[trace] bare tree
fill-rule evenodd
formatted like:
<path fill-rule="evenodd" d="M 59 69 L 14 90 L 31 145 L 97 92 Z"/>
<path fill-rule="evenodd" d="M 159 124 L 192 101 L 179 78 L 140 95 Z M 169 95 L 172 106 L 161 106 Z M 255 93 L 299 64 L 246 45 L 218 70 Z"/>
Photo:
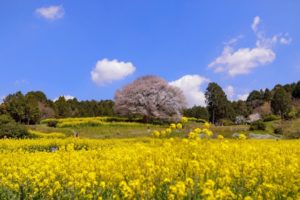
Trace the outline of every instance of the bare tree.
<path fill-rule="evenodd" d="M 159 77 L 153 76 L 146 76 L 139 78 L 132 83 L 117 91 L 115 95 L 115 111 L 119 114 L 125 116 L 136 115 L 140 115 L 147 119 L 152 118 L 167 119 L 171 118 L 176 119 L 180 118 L 182 110 L 186 107 L 186 101 L 184 96 L 181 90 L 174 86 L 170 86 L 166 81 Z"/>

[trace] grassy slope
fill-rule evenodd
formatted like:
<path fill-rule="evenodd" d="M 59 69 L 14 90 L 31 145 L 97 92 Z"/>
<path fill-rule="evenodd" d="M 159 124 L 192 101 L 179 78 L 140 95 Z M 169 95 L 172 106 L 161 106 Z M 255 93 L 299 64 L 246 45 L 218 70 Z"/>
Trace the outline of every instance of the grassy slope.
<path fill-rule="evenodd" d="M 39 131 L 47 133 L 54 132 L 61 132 L 67 135 L 68 136 L 73 136 L 75 131 L 79 133 L 79 137 L 84 138 L 123 138 L 142 137 L 149 136 L 151 131 L 154 130 L 160 130 L 164 128 L 166 128 L 166 126 L 160 126 L 150 125 L 144 124 L 146 125 L 137 125 L 139 126 L 131 125 L 122 125 L 116 126 L 112 125 L 94 126 L 87 126 L 67 128 L 52 128 L 48 127 L 45 125 L 39 125 L 29 126 L 30 129 Z M 149 132 L 148 130 L 149 127 Z"/>
<path fill-rule="evenodd" d="M 85 126 L 74 128 L 50 128 L 45 125 L 41 125 L 29 126 L 30 129 L 39 131 L 47 133 L 54 132 L 61 132 L 69 136 L 74 136 L 74 131 L 79 133 L 79 137 L 84 138 L 129 138 L 150 136 L 151 130 L 160 130 L 165 129 L 168 125 L 162 126 L 156 125 L 142 124 L 136 125 L 113 125 L 91 126 Z M 276 121 L 266 122 L 267 127 L 266 131 L 249 131 L 249 125 L 218 126 L 212 126 L 211 129 L 215 134 L 220 134 L 225 137 L 230 138 L 233 133 L 240 133 L 242 132 L 247 133 L 251 132 L 265 134 L 265 133 L 272 134 L 274 133 L 274 129 L 280 126 L 283 126 L 284 135 L 290 137 L 296 137 L 293 135 L 300 135 L 300 118 L 295 120 L 287 121 L 282 121 L 278 120 Z M 197 127 L 202 128 L 202 123 L 188 122 L 183 129 L 179 135 L 186 136 L 188 133 L 190 131 Z"/>

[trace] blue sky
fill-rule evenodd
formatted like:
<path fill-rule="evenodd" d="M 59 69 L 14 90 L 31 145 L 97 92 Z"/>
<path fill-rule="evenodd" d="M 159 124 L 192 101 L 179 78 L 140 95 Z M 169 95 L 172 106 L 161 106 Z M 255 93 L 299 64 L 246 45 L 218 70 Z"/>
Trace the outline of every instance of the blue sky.
<path fill-rule="evenodd" d="M 116 90 L 140 76 L 149 74 L 161 76 L 172 84 L 182 88 L 190 105 L 204 103 L 203 93 L 209 81 L 217 82 L 224 88 L 230 99 L 245 98 L 252 89 L 270 88 L 279 83 L 283 84 L 298 81 L 300 76 L 300 37 L 299 14 L 300 2 L 295 0 L 283 1 L 257 1 L 253 0 L 245 1 L 200 1 L 196 0 L 180 1 L 161 1 L 157 0 L 147 1 L 142 0 L 114 1 L 91 0 L 87 1 L 36 1 L 30 0 L 22 1 L 8 0 L 0 2 L 0 98 L 15 91 L 43 90 L 51 100 L 62 95 L 74 96 L 81 100 L 90 99 L 112 99 Z"/>

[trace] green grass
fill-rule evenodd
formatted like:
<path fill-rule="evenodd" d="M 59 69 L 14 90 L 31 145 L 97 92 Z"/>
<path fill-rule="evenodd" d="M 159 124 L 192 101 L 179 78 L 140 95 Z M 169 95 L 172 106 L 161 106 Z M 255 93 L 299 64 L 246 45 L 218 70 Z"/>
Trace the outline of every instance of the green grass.
<path fill-rule="evenodd" d="M 117 126 L 113 124 L 111 125 L 89 126 L 76 127 L 68 128 L 55 128 L 49 127 L 45 124 L 41 125 L 28 126 L 29 129 L 43 132 L 47 133 L 56 132 L 61 132 L 69 136 L 73 137 L 75 132 L 77 132 L 81 138 L 126 138 L 141 137 L 150 136 L 152 130 L 159 130 L 163 129 L 167 127 L 167 125 L 163 126 L 144 124 L 138 124 L 138 125 L 133 123 L 131 126 L 131 124 L 125 125 L 121 125 Z"/>
<path fill-rule="evenodd" d="M 67 136 L 73 137 L 75 132 L 79 132 L 79 137 L 84 138 L 93 138 L 97 139 L 110 138 L 126 138 L 145 137 L 150 136 L 152 131 L 156 130 L 160 131 L 168 127 L 168 125 L 158 125 L 129 123 L 127 124 L 119 125 L 113 124 L 108 124 L 96 126 L 84 126 L 64 128 L 53 128 L 49 127 L 45 124 L 39 125 L 28 126 L 29 129 L 38 131 L 46 133 L 57 132 L 63 133 Z M 233 133 L 245 133 L 270 134 L 274 134 L 274 128 L 282 127 L 284 132 L 284 136 L 288 138 L 298 138 L 300 135 L 300 119 L 295 120 L 285 121 L 278 120 L 267 122 L 265 122 L 266 126 L 266 130 L 264 131 L 254 130 L 256 131 L 249 131 L 249 125 L 243 125 L 221 126 L 212 126 L 211 129 L 215 135 L 220 134 L 227 138 L 231 138 Z M 190 131 L 198 127 L 202 128 L 202 123 L 190 121 L 184 125 L 184 129 L 183 129 L 177 134 L 183 137 L 187 135 Z"/>

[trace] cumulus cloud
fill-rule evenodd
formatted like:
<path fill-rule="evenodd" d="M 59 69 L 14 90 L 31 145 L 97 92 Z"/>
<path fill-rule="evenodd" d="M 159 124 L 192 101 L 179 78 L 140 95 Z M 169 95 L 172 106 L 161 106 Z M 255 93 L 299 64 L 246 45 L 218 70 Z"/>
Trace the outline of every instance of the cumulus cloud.
<path fill-rule="evenodd" d="M 38 8 L 35 10 L 36 14 L 48 20 L 56 20 L 62 18 L 64 18 L 63 17 L 65 13 L 64 9 L 62 5 L 56 5 L 58 6 L 54 6 L 42 7 Z"/>
<path fill-rule="evenodd" d="M 93 82 L 94 82 L 98 85 L 104 85 L 113 81 L 122 79 L 129 75 L 133 74 L 134 73 L 136 68 L 134 66 L 131 62 L 124 62 L 116 60 L 112 60 L 104 59 L 97 62 L 95 67 L 91 72 L 91 78 Z"/>
<path fill-rule="evenodd" d="M 209 81 L 210 80 L 206 78 L 198 75 L 185 75 L 179 79 L 171 82 L 169 84 L 180 88 L 183 92 L 187 100 L 188 106 L 189 107 L 191 107 L 195 105 L 205 106 L 206 105 L 205 100 L 205 96 L 203 91 L 201 91 L 200 87 L 204 84 L 208 83 Z"/>
<path fill-rule="evenodd" d="M 234 87 L 232 85 L 228 85 L 230 86 L 227 86 L 224 90 L 228 98 L 228 99 L 232 100 L 235 94 L 234 91 Z"/>
<path fill-rule="evenodd" d="M 60 97 L 64 97 L 66 101 L 67 100 L 71 100 L 75 98 L 74 96 L 70 95 L 63 95 L 58 97 L 57 97 L 53 99 L 54 102 L 58 100 Z"/>
<path fill-rule="evenodd" d="M 237 95 L 238 100 L 243 100 L 243 101 L 247 100 L 247 99 L 249 95 L 249 93 L 245 93 L 247 94 L 241 94 Z"/>
<path fill-rule="evenodd" d="M 259 16 L 256 16 L 253 21 L 251 27 L 255 34 L 257 39 L 256 40 L 255 47 L 251 48 L 240 48 L 236 50 L 233 45 L 237 42 L 237 39 L 232 39 L 225 44 L 222 54 L 216 58 L 213 62 L 210 63 L 208 67 L 213 69 L 217 73 L 223 72 L 227 73 L 231 76 L 233 76 L 250 73 L 254 68 L 268 64 L 272 63 L 276 59 L 276 54 L 274 51 L 274 46 L 277 44 L 282 44 L 287 45 L 291 43 L 291 39 L 287 33 L 283 34 L 278 34 L 273 36 L 269 38 L 265 36 L 265 32 L 259 29 L 259 27 L 261 20 Z"/>

